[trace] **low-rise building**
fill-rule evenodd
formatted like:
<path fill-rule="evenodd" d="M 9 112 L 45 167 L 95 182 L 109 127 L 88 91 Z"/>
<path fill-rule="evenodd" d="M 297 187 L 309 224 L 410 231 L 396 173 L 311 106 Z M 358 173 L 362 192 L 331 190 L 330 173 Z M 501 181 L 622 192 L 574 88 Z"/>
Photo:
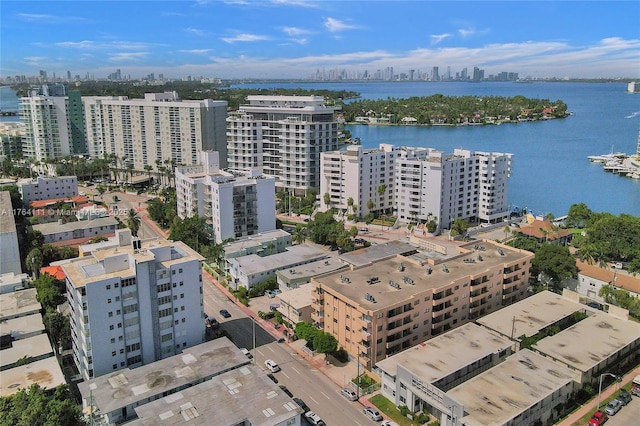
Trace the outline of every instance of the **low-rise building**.
<path fill-rule="evenodd" d="M 576 386 L 576 372 L 529 350 L 524 349 L 512 355 L 500 364 L 446 392 L 443 401 L 448 410 L 442 414 L 440 424 L 444 426 L 458 425 L 467 426 L 506 425 L 525 425 L 537 423 L 550 425 L 564 414 Z"/>
<path fill-rule="evenodd" d="M 582 295 L 599 302 L 606 302 L 600 295 L 600 291 L 603 286 L 611 285 L 618 289 L 627 290 L 632 297 L 640 297 L 640 278 L 618 269 L 612 269 L 602 268 L 596 265 L 591 265 L 585 262 L 577 261 L 576 265 L 578 269 L 578 281 L 576 291 Z"/>
<path fill-rule="evenodd" d="M 334 272 L 349 268 L 346 264 L 334 258 L 329 258 L 305 264 L 292 269 L 283 269 L 276 271 L 277 280 L 280 290 L 285 291 L 299 288 L 305 284 L 309 283 L 313 277 L 327 273 Z"/>
<path fill-rule="evenodd" d="M 456 386 L 498 364 L 511 354 L 512 342 L 472 323 L 468 323 L 439 336 L 378 362 L 373 370 L 382 380 L 382 394 L 398 406 L 407 406 L 412 412 L 427 411 L 439 418 L 441 413 L 449 410 L 443 404 L 444 393 Z"/>
<path fill-rule="evenodd" d="M 32 226 L 34 231 L 38 231 L 43 235 L 44 243 L 63 245 L 71 240 L 87 240 L 99 236 L 110 236 L 114 235 L 118 225 L 118 221 L 113 217 L 103 217 L 91 220 L 74 221 L 64 223 L 60 221 L 53 223 L 46 223 Z"/>
<path fill-rule="evenodd" d="M 0 251 L 3 255 L 0 255 L 0 274 L 10 273 L 21 274 L 22 272 L 21 258 L 14 215 L 14 211 L 12 207 L 11 196 L 9 191 L 0 191 Z"/>
<path fill-rule="evenodd" d="M 299 425 L 300 410 L 291 399 L 272 383 L 260 369 L 250 364 L 250 360 L 225 336 L 187 349 L 171 357 L 134 369 L 126 369 L 78 384 L 85 410 L 96 413 L 109 425 L 119 424 L 132 419 L 135 425 L 241 424 L 249 418 L 253 419 L 250 424 L 280 425 L 285 424 Z"/>
<path fill-rule="evenodd" d="M 457 254 L 437 263 L 432 259 L 421 260 L 414 257 L 396 255 L 361 267 L 313 278 L 311 282 L 314 286 L 313 321 L 320 329 L 335 336 L 340 345 L 370 368 L 378 362 L 401 351 L 524 298 L 526 294 L 532 253 L 488 241 L 460 245 Z"/>
<path fill-rule="evenodd" d="M 230 259 L 253 254 L 260 256 L 273 255 L 273 254 L 285 252 L 287 248 L 291 246 L 292 242 L 291 234 L 281 229 L 274 229 L 274 230 L 259 233 L 255 235 L 247 236 L 238 239 L 225 244 L 223 247 L 225 262 L 225 270 L 229 270 L 229 263 Z"/>
<path fill-rule="evenodd" d="M 13 272 L 8 272 L 6 273 L 0 274 L 0 294 L 10 293 L 15 291 L 24 289 L 28 287 L 28 283 L 29 279 L 28 275 L 24 273 L 17 274 Z"/>
<path fill-rule="evenodd" d="M 551 221 L 544 219 L 535 219 L 528 224 L 514 230 L 515 232 L 527 237 L 534 239 L 539 243 L 552 243 L 562 245 L 567 245 L 571 240 L 573 235 L 570 230 L 563 229 L 555 225 Z"/>
<path fill-rule="evenodd" d="M 58 198 L 72 197 L 78 195 L 78 191 L 77 176 L 45 177 L 40 176 L 33 180 L 24 180 L 18 182 L 18 188 L 22 197 L 22 201 L 25 206 L 29 206 L 32 201 L 41 200 L 46 200 Z"/>
<path fill-rule="evenodd" d="M 36 299 L 36 288 L 29 288 L 27 289 L 21 290 L 8 293 L 0 294 L 0 322 L 23 316 L 39 314 L 42 308 L 41 304 Z"/>
<path fill-rule="evenodd" d="M 326 258 L 327 254 L 325 251 L 306 244 L 301 244 L 288 247 L 285 252 L 262 256 L 256 254 L 252 254 L 229 259 L 229 273 L 231 277 L 231 286 L 236 289 L 239 287 L 244 287 L 250 289 L 255 285 L 276 274 L 277 271 L 283 269 L 294 269 L 297 267 Z"/>
<path fill-rule="evenodd" d="M 279 303 L 277 310 L 283 315 L 283 319 L 293 327 L 299 322 L 311 322 L 312 304 L 313 299 L 311 286 L 307 286 L 286 291 L 285 291 L 277 295 L 276 298 Z"/>

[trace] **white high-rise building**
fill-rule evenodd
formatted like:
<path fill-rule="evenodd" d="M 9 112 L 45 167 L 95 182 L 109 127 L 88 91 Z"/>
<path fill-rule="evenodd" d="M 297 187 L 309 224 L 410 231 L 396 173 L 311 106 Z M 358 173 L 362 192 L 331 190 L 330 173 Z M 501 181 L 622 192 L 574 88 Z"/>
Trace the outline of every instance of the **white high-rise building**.
<path fill-rule="evenodd" d="M 41 162 L 52 159 L 62 158 L 71 154 L 70 132 L 71 134 L 70 122 L 68 118 L 68 98 L 64 96 L 46 96 L 33 94 L 35 96 L 21 97 L 20 112 L 24 126 L 24 130 L 22 138 L 22 156 Z"/>
<path fill-rule="evenodd" d="M 67 297 L 69 302 L 74 359 L 83 378 L 87 380 L 127 367 L 133 368 L 178 354 L 185 348 L 203 343 L 205 334 L 202 285 L 201 256 L 182 242 L 174 242 L 165 240 L 131 241 L 130 236 L 121 240 L 121 245 L 94 251 L 89 255 L 61 263 L 66 277 Z"/>
<path fill-rule="evenodd" d="M 364 149 L 360 146 L 348 146 L 346 150 L 321 153 L 320 205 L 319 210 L 325 211 L 331 208 L 336 208 L 350 214 L 356 214 L 364 216 L 371 212 L 390 212 L 395 207 L 394 174 L 394 166 L 397 158 L 425 158 L 430 151 L 424 148 L 414 148 L 398 147 L 388 144 L 380 144 L 379 149 Z M 325 194 L 329 194 L 330 205 L 325 204 Z M 354 203 L 349 205 L 351 199 Z"/>
<path fill-rule="evenodd" d="M 225 125 L 227 101 L 201 100 L 180 100 L 176 92 L 146 93 L 144 99 L 129 99 L 123 96 L 117 97 L 83 97 L 88 154 L 93 157 L 101 157 L 105 154 L 115 154 L 120 159 L 124 158 L 122 166 L 133 165 L 133 170 L 144 171 L 146 166 L 151 166 L 155 172 L 158 166 L 164 167 L 164 162 L 172 159 L 174 164 L 192 165 L 197 163 L 197 152 L 204 150 L 215 150 L 220 152 L 222 165 L 226 165 L 226 146 Z"/>
<path fill-rule="evenodd" d="M 432 150 L 427 159 L 397 159 L 395 173 L 396 213 L 403 222 L 436 220 L 440 228 L 449 228 L 456 218 L 464 219 L 474 222 L 494 223 L 508 217 L 510 213 L 507 202 L 508 179 L 511 173 L 512 154 L 479 152 L 457 149 L 451 155 L 439 151 Z"/>
<path fill-rule="evenodd" d="M 201 151 L 199 165 L 187 167 L 176 167 L 176 181 L 177 213 L 182 218 L 198 215 L 206 218 L 207 223 L 211 226 L 215 243 L 220 243 L 229 238 L 235 239 L 276 229 L 275 214 L 275 177 L 267 176 L 256 170 L 241 171 L 228 169 L 223 171 L 220 167 L 219 153 L 214 151 Z"/>
<path fill-rule="evenodd" d="M 333 113 L 341 108 L 326 105 L 323 96 L 274 96 L 256 95 L 247 97 L 249 104 L 240 106 L 239 110 L 227 117 L 227 133 L 228 163 L 230 168 L 247 170 L 257 169 L 268 175 L 276 177 L 278 187 L 300 196 L 310 189 L 320 189 L 320 153 L 338 149 L 340 144 L 339 125 Z"/>

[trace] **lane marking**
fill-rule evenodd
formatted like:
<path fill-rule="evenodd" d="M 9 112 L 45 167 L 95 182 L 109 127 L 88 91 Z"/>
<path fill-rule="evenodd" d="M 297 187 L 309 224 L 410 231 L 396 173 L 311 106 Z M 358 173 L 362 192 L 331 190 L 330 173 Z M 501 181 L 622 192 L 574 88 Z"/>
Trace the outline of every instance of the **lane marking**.
<path fill-rule="evenodd" d="M 326 396 L 324 397 L 330 400 L 330 397 L 325 394 L 324 392 L 320 391 L 320 393 L 324 396 Z"/>
<path fill-rule="evenodd" d="M 291 379 L 290 378 L 283 370 L 282 373 L 287 379 Z"/>
<path fill-rule="evenodd" d="M 308 397 L 313 401 L 314 401 L 315 404 L 319 405 L 318 401 L 313 398 L 314 397 L 310 396 Z"/>
<path fill-rule="evenodd" d="M 295 367 L 291 367 L 296 373 L 300 375 L 300 373 Z"/>

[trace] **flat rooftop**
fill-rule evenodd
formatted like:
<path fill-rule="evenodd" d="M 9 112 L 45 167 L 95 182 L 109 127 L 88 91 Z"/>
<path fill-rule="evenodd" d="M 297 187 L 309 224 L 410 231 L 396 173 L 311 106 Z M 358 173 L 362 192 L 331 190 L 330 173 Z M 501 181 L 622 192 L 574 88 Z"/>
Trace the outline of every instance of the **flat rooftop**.
<path fill-rule="evenodd" d="M 277 295 L 276 298 L 296 309 L 301 309 L 307 306 L 310 306 L 313 300 L 313 287 L 309 285 L 290 290 L 285 291 Z"/>
<path fill-rule="evenodd" d="M 237 262 L 242 273 L 247 276 L 267 271 L 271 271 L 275 269 L 285 268 L 302 262 L 321 259 L 328 255 L 325 251 L 306 244 L 288 246 L 285 252 L 278 253 L 271 255 L 262 257 L 255 254 L 252 254 L 231 259 L 230 262 Z"/>
<path fill-rule="evenodd" d="M 392 376 L 396 375 L 398 364 L 423 381 L 429 383 L 434 383 L 488 355 L 499 352 L 510 347 L 513 343 L 508 339 L 497 335 L 483 328 L 472 323 L 468 323 L 455 329 L 378 362 L 376 366 Z"/>
<path fill-rule="evenodd" d="M 0 367 L 3 368 L 6 366 L 12 365 L 22 358 L 27 357 L 37 359 L 48 355 L 53 356 L 54 352 L 48 337 L 47 335 L 43 333 L 26 339 L 16 340 L 12 342 L 12 347 L 0 351 Z"/>
<path fill-rule="evenodd" d="M 362 267 L 321 276 L 313 279 L 318 284 L 340 294 L 358 304 L 364 309 L 375 311 L 409 300 L 416 294 L 431 289 L 438 289 L 464 277 L 474 277 L 484 274 L 488 269 L 505 264 L 512 264 L 533 255 L 531 253 L 508 248 L 491 242 L 482 242 L 483 250 L 476 253 L 473 249 L 461 248 L 462 252 L 458 257 L 449 259 L 446 263 L 431 266 L 413 262 L 403 256 L 397 255 L 387 259 L 374 262 Z M 469 262 L 464 260 L 475 257 L 480 253 L 482 257 L 482 261 Z M 379 282 L 369 285 L 368 280 L 373 277 L 378 277 Z M 375 303 L 365 298 L 367 292 L 375 298 Z M 399 289 L 391 286 L 390 281 L 399 284 Z M 431 274 L 427 273 L 427 268 L 431 268 Z M 445 264 L 449 273 L 444 269 Z M 498 252 L 499 247 L 503 255 Z"/>
<path fill-rule="evenodd" d="M 0 375 L 0 396 L 3 397 L 11 395 L 17 392 L 21 389 L 25 389 L 29 387 L 33 384 L 38 384 L 41 388 L 51 389 L 66 383 L 64 376 L 56 357 L 50 357 L 45 359 L 2 371 Z"/>
<path fill-rule="evenodd" d="M 227 371 L 251 362 L 226 336 L 186 349 L 180 354 L 133 369 L 124 369 L 107 374 L 79 384 L 79 389 L 84 400 L 88 400 L 91 392 L 96 405 L 100 409 L 101 413 L 106 414 L 166 392 L 200 382 Z"/>
<path fill-rule="evenodd" d="M 577 373 L 525 348 L 510 356 L 502 363 L 459 385 L 445 394 L 464 406 L 466 415 L 461 421 L 467 426 L 503 425 L 524 411 L 574 380 Z"/>
<path fill-rule="evenodd" d="M 290 281 L 302 279 L 309 279 L 316 276 L 348 268 L 346 264 L 334 258 L 329 258 L 317 261 L 298 266 L 293 269 L 283 269 L 278 271 L 277 274 L 287 281 Z"/>
<path fill-rule="evenodd" d="M 498 311 L 477 319 L 477 323 L 506 336 L 511 336 L 515 339 L 522 335 L 533 336 L 546 327 L 551 325 L 575 312 L 584 308 L 584 306 L 550 291 L 543 291 L 514 304 L 504 307 Z"/>
<path fill-rule="evenodd" d="M 30 289 L 21 290 L 4 294 L 0 294 L 0 320 L 3 319 L 10 318 L 37 313 L 41 310 L 41 304 L 36 299 L 36 288 L 28 288 Z"/>
<path fill-rule="evenodd" d="M 0 321 L 0 335 L 11 335 L 14 340 L 24 339 L 26 337 L 30 337 L 36 334 L 40 334 L 45 332 L 42 315 L 39 312 L 34 314 L 22 316 Z"/>
<path fill-rule="evenodd" d="M 15 233 L 16 231 L 15 220 L 13 214 L 13 210 L 10 209 L 11 205 L 11 199 L 9 191 L 0 191 L 0 205 L 3 206 L 3 210 L 0 214 L 0 234 L 11 233 Z"/>
<path fill-rule="evenodd" d="M 261 369 L 252 364 L 248 364 L 237 369 L 224 373 L 205 382 L 135 408 L 139 418 L 129 424 L 133 425 L 156 426 L 205 425 L 218 424 L 232 425 L 244 424 L 272 426 L 283 424 L 288 420 L 302 413 L 302 409 L 265 375 Z"/>
<path fill-rule="evenodd" d="M 585 372 L 590 370 L 603 361 L 629 345 L 640 340 L 640 324 L 633 321 L 620 319 L 602 312 L 598 312 L 555 335 L 540 340 L 535 346 L 535 350 L 550 356 L 580 371 Z"/>
<path fill-rule="evenodd" d="M 34 231 L 39 231 L 44 235 L 48 235 L 66 232 L 72 232 L 76 230 L 110 226 L 119 224 L 115 217 L 108 216 L 90 220 L 84 220 L 64 223 L 60 224 L 56 222 L 46 223 L 34 225 L 32 227 Z"/>
<path fill-rule="evenodd" d="M 75 287 L 83 287 L 88 283 L 103 279 L 107 279 L 115 277 L 123 277 L 134 276 L 135 272 L 131 267 L 135 262 L 129 262 L 129 267 L 124 267 L 107 272 L 104 267 L 103 261 L 108 258 L 125 255 L 132 257 L 137 263 L 155 260 L 166 268 L 170 267 L 171 265 L 195 260 L 201 261 L 205 259 L 181 241 L 172 241 L 159 238 L 160 239 L 144 240 L 140 250 L 136 250 L 130 245 L 106 248 L 94 251 L 90 254 L 83 257 L 74 259 L 61 265 L 63 270 L 67 277 Z"/>
<path fill-rule="evenodd" d="M 289 233 L 281 229 L 276 229 L 276 230 L 264 232 L 258 234 L 245 237 L 242 238 L 224 245 L 224 249 L 225 253 L 235 253 L 241 251 L 246 247 L 251 247 L 272 241 L 278 238 L 290 237 Z"/>
<path fill-rule="evenodd" d="M 381 244 L 376 244 L 340 255 L 340 259 L 354 267 L 364 266 L 371 263 L 397 255 L 403 255 L 416 252 L 417 251 L 416 247 L 404 242 L 396 241 L 392 241 Z"/>

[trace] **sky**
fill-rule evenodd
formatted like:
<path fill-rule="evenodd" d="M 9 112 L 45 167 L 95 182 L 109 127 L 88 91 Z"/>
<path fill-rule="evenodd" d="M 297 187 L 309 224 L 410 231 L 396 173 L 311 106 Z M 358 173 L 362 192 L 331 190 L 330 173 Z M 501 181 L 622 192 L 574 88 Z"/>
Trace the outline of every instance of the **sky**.
<path fill-rule="evenodd" d="M 241 78 L 308 78 L 318 71 L 341 70 L 372 73 L 392 66 L 395 75 L 413 70 L 429 73 L 437 66 L 441 76 L 450 68 L 452 76 L 466 68 L 470 74 L 475 66 L 485 70 L 485 75 L 516 71 L 520 77 L 547 78 L 640 78 L 640 1 L 509 1 L 273 0 L 59 1 L 1 0 L 0 5 L 0 77 L 19 75 L 37 75 L 41 69 L 60 77 L 91 74 L 101 79 L 118 69 L 135 79 L 152 73 L 173 79 L 189 75 L 224 79 Z"/>

